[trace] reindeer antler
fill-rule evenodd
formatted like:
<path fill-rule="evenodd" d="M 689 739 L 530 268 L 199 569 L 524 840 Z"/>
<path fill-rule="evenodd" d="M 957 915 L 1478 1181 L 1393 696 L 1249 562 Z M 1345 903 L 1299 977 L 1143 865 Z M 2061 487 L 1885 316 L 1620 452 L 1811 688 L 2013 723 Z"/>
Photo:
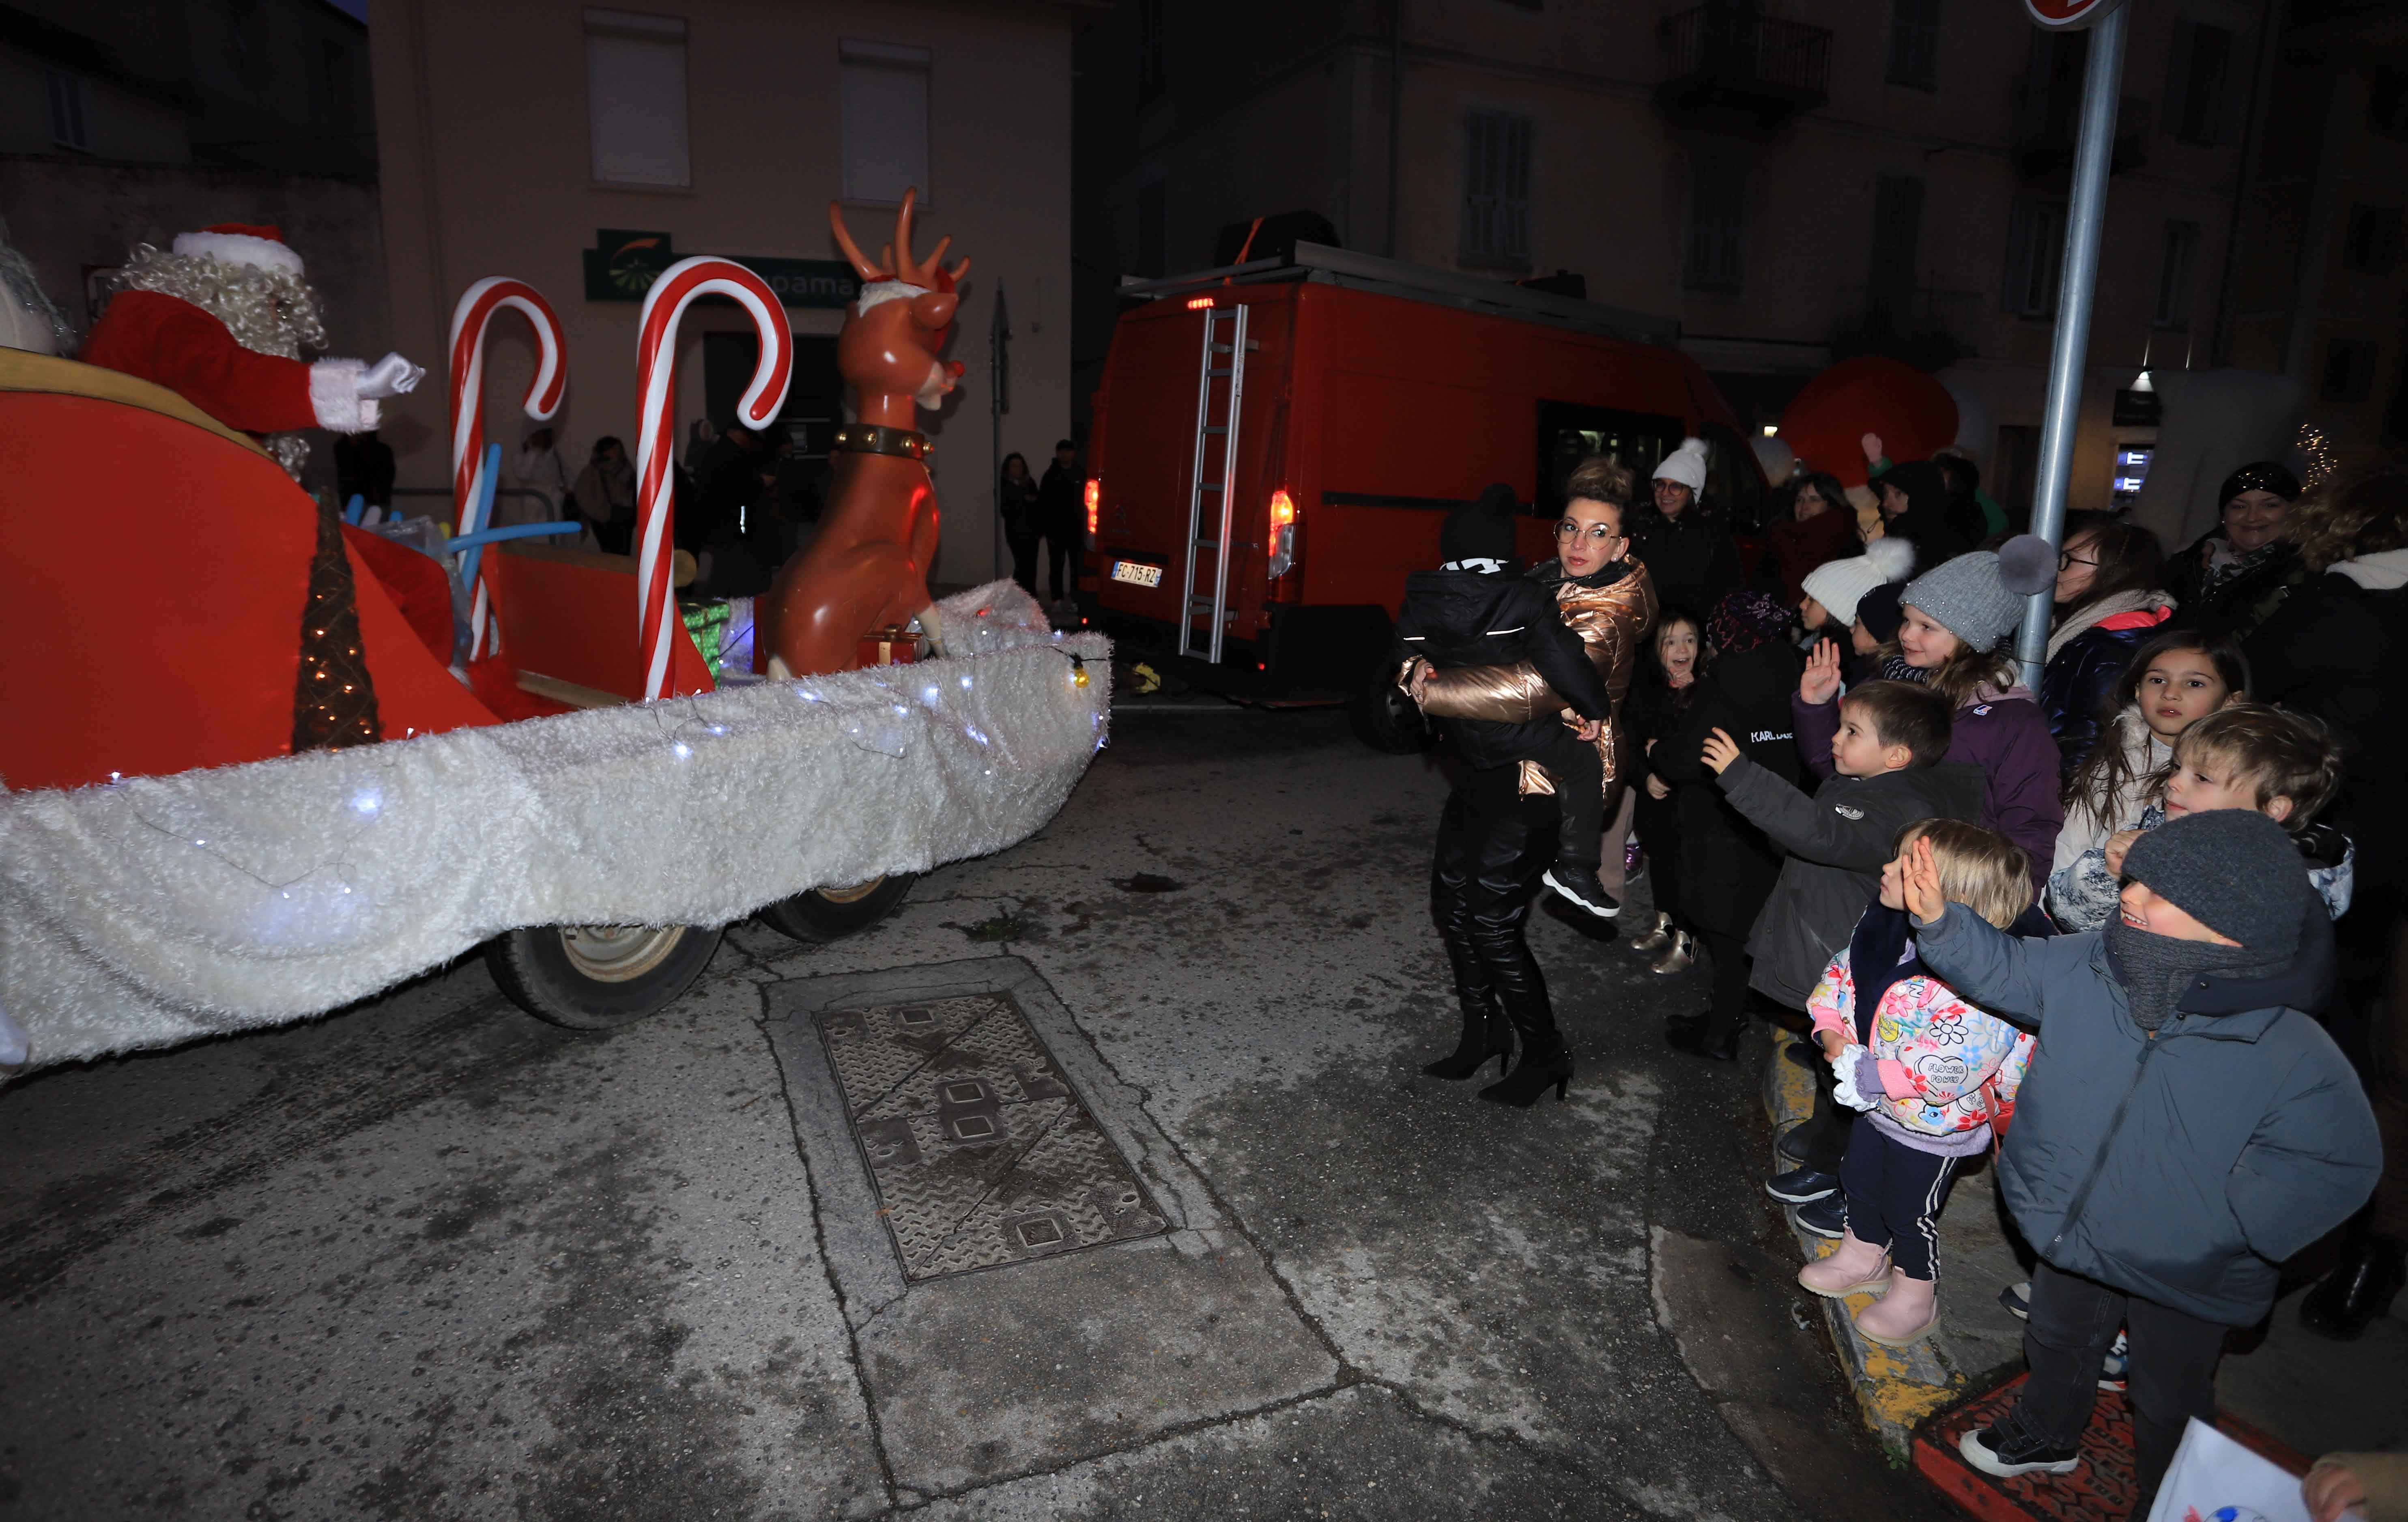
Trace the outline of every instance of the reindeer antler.
<path fill-rule="evenodd" d="M 917 192 L 915 187 L 908 189 L 897 212 L 894 240 L 882 247 L 880 260 L 874 265 L 861 253 L 843 225 L 838 202 L 830 202 L 830 223 L 839 245 L 863 280 L 896 280 L 928 289 L 950 289 L 967 273 L 970 263 L 966 257 L 949 269 L 942 268 L 941 260 L 952 240 L 943 237 L 926 261 L 915 260 L 910 251 Z"/>

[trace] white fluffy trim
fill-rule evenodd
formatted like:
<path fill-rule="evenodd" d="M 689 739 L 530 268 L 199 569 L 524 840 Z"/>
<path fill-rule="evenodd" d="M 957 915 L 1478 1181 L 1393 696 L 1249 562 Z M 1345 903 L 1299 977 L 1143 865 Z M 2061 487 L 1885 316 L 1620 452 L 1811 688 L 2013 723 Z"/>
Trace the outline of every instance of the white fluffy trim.
<path fill-rule="evenodd" d="M 1025 592 L 1003 581 L 941 602 L 931 619 L 954 654 L 929 663 L 767 682 L 713 693 L 95 787 L 0 795 L 0 1003 L 28 1030 L 36 1067 L 295 1020 L 363 998 L 517 926 L 595 923 L 722 925 L 794 893 L 995 852 L 1024 840 L 1056 813 L 1108 733 L 1111 646 L 1100 635 L 1057 636 Z M 1076 685 L 1072 654 L 1083 662 L 1089 684 Z"/>
<path fill-rule="evenodd" d="M 180 233 L 172 241 L 172 252 L 178 255 L 217 259 L 228 263 L 281 271 L 299 276 L 305 271 L 302 259 L 286 244 L 248 235 L 203 231 Z"/>
<path fill-rule="evenodd" d="M 378 401 L 357 395 L 357 389 L 368 367 L 364 361 L 349 359 L 322 359 L 309 365 L 309 389 L 312 410 L 320 426 L 338 433 L 361 433 L 380 426 Z"/>

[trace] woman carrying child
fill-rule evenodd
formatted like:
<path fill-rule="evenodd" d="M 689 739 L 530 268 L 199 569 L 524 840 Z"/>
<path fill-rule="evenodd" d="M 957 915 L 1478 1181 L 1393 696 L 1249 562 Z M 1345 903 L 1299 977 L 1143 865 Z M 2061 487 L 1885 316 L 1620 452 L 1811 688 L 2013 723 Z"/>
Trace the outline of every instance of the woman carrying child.
<path fill-rule="evenodd" d="M 2062 930 L 2083 931 L 2100 928 L 2114 912 L 2120 885 L 2105 856 L 2110 840 L 2160 822 L 2160 773 L 2172 762 L 2174 742 L 2193 723 L 2247 696 L 2248 664 L 2231 642 L 2189 629 L 2157 634 L 2136 652 L 2107 704 L 2106 733 L 2075 771 L 2066 792 L 2066 819 L 2058 836 L 2046 895 L 2047 909 Z"/>
<path fill-rule="evenodd" d="M 1903 874 L 1918 840 L 1931 853 L 1942 895 L 2004 930 L 2031 905 L 2029 873 L 2024 852 L 1997 833 L 1950 819 L 1912 825 L 1898 840 L 1898 855 L 1882 871 L 1879 901 L 1864 912 L 1849 946 L 1833 958 L 1807 1001 L 1815 1036 L 1838 1079 L 1838 1100 L 1867 1114 L 1852 1130 L 1840 1177 L 1846 1202 L 1845 1228 L 1836 1251 L 1800 1270 L 1798 1282 L 1812 1292 L 1835 1299 L 1876 1289 L 1883 1299 L 1855 1314 L 1856 1326 L 1869 1340 L 1889 1346 L 1909 1346 L 1937 1326 L 1938 1218 L 1957 1169 L 1985 1150 L 2013 1105 L 2034 1040 L 1964 999 L 1917 961 L 1904 896 Z"/>
<path fill-rule="evenodd" d="M 1947 759 L 1980 765 L 1986 779 L 1981 822 L 2021 846 L 2033 865 L 2035 892 L 2041 890 L 2063 820 L 2057 745 L 2030 689 L 2020 684 L 2016 663 L 2004 645 L 2019 620 L 2025 598 L 2053 585 L 2057 556 L 2046 541 L 2028 534 L 2010 540 L 1998 552 L 1973 552 L 1944 562 L 1905 584 L 1898 641 L 1905 670 L 1942 693 L 1956 708 Z M 1799 750 L 1817 776 L 1830 775 L 1829 742 L 1838 726 L 1839 659 L 1827 646 L 1810 664 L 1798 689 L 1795 706 Z"/>
<path fill-rule="evenodd" d="M 1594 456 L 1574 470 L 1566 482 L 1567 506 L 1555 530 L 1557 556 L 1527 573 L 1553 596 L 1561 621 L 1578 636 L 1619 711 L 1630 689 L 1639 646 L 1658 614 L 1656 595 L 1647 568 L 1633 557 L 1625 522 L 1634 480 L 1628 468 L 1611 459 Z M 1527 791 L 1557 794 L 1562 823 L 1555 858 L 1541 879 L 1554 892 L 1591 916 L 1610 920 L 1620 909 L 1600 880 L 1602 829 L 1616 812 L 1628 765 L 1624 727 L 1611 715 L 1593 742 L 1567 733 L 1538 760 Z M 1411 692 L 1429 717 L 1523 723 L 1555 714 L 1566 706 L 1530 663 L 1508 667 L 1470 667 L 1418 672 Z"/>

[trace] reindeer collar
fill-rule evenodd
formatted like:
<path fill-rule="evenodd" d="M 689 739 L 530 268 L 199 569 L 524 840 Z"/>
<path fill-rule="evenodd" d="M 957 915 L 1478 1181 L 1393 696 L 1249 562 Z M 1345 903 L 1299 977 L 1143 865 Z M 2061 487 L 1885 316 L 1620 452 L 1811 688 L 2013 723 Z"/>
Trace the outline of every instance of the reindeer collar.
<path fill-rule="evenodd" d="M 871 424 L 853 424 L 839 428 L 835 432 L 833 448 L 836 452 L 882 454 L 904 457 L 924 464 L 933 453 L 933 444 L 922 432 Z"/>

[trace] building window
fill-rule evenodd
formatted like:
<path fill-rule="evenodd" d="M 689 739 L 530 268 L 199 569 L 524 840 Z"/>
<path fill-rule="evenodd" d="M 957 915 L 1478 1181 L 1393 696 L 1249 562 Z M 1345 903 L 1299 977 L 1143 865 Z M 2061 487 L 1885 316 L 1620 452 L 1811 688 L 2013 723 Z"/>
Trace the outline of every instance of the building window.
<path fill-rule="evenodd" d="M 2186 328 L 2189 325 L 2200 230 L 2197 223 L 2171 220 L 2164 225 L 2164 238 L 2153 319 L 2154 325 L 2165 328 Z"/>
<path fill-rule="evenodd" d="M 1877 176 L 1868 283 L 1875 292 L 1901 292 L 1913 289 L 1918 278 L 1920 232 L 1926 198 L 1926 182 L 1921 177 L 1886 174 Z"/>
<path fill-rule="evenodd" d="M 907 190 L 917 189 L 920 206 L 929 205 L 932 194 L 929 154 L 930 50 L 922 48 L 849 39 L 841 41 L 842 194 L 847 201 L 898 206 Z"/>
<path fill-rule="evenodd" d="M 1138 237 L 1137 266 L 1140 278 L 1152 279 L 1163 277 L 1167 266 L 1167 212 L 1164 182 L 1158 180 L 1139 188 L 1137 195 Z"/>
<path fill-rule="evenodd" d="M 2378 348 L 2372 339 L 2336 337 L 2329 341 L 2319 399 L 2336 403 L 2364 402 L 2371 395 Z"/>
<path fill-rule="evenodd" d="M 2378 65 L 2370 71 L 2368 112 L 2368 127 L 2374 134 L 2397 139 L 2408 139 L 2408 71 Z"/>
<path fill-rule="evenodd" d="M 1684 241 L 1683 284 L 1690 291 L 1736 292 L 1742 280 L 1745 185 L 1745 161 L 1736 154 L 1700 150 L 1692 154 L 1688 221 Z"/>
<path fill-rule="evenodd" d="M 2397 252 L 2401 214 L 2399 208 L 2354 205 L 2350 210 L 2344 242 L 2343 264 L 2345 269 L 2362 273 L 2386 274 L 2391 270 Z"/>
<path fill-rule="evenodd" d="M 596 182 L 681 188 L 691 186 L 688 137 L 685 22 L 680 18 L 591 8 L 584 11 L 592 177 Z"/>
<path fill-rule="evenodd" d="M 2000 303 L 2004 310 L 2023 316 L 2042 317 L 2053 315 L 2057 306 L 2063 254 L 2066 209 L 2063 203 L 2027 197 L 2016 200 L 2011 218 Z"/>
<path fill-rule="evenodd" d="M 1147 105 L 1161 94 L 1167 86 L 1167 50 L 1165 21 L 1166 0 L 1138 0 L 1135 9 L 1136 62 L 1136 94 L 1138 106 Z"/>
<path fill-rule="evenodd" d="M 2200 146 L 2215 146 L 2220 139 L 2226 94 L 2231 83 L 2235 41 L 2232 32 L 2210 25 L 2185 22 L 2176 23 L 2165 94 L 2165 125 L 2178 140 Z"/>
<path fill-rule="evenodd" d="M 1886 75 L 1887 82 L 1929 91 L 1936 90 L 1940 0 L 1893 0 Z"/>
<path fill-rule="evenodd" d="M 1528 117 L 1496 111 L 1470 111 L 1465 117 L 1465 195 L 1462 217 L 1461 263 L 1493 267 L 1527 268 L 1529 260 L 1528 199 L 1533 124 Z"/>
<path fill-rule="evenodd" d="M 89 127 L 83 81 L 78 76 L 53 69 L 46 71 L 50 135 L 53 144 L 78 151 L 90 151 Z"/>

